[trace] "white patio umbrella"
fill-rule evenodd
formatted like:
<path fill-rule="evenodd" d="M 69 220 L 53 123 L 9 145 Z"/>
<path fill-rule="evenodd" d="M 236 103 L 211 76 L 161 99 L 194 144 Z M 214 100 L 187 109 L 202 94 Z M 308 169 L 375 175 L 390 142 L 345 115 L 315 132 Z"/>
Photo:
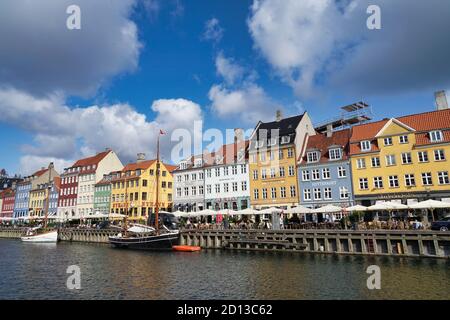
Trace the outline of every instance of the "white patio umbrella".
<path fill-rule="evenodd" d="M 408 206 L 412 209 L 430 209 L 432 212 L 433 221 L 435 220 L 434 215 L 434 210 L 438 208 L 450 208 L 450 203 L 448 202 L 439 201 L 430 199 L 425 201 L 424 201 Z"/>
<path fill-rule="evenodd" d="M 315 213 L 332 213 L 341 212 L 342 210 L 342 208 L 337 206 L 331 205 L 325 205 L 325 206 L 315 209 L 314 209 L 310 212 Z"/>
<path fill-rule="evenodd" d="M 386 203 L 394 209 L 401 210 L 406 209 L 408 209 L 411 208 L 407 205 L 401 204 L 402 203 L 392 202 L 388 202 Z"/>
<path fill-rule="evenodd" d="M 259 212 L 261 211 L 250 208 L 245 208 L 247 209 L 239 210 L 237 213 L 237 214 L 242 215 L 256 215 L 261 213 Z"/>
<path fill-rule="evenodd" d="M 392 206 L 385 202 L 380 202 L 368 207 L 368 210 L 371 211 L 379 211 L 388 210 L 392 210 L 393 208 Z"/>
<path fill-rule="evenodd" d="M 206 209 L 202 210 L 197 212 L 196 211 L 194 216 L 213 216 L 219 214 L 215 211 L 210 209 Z"/>
<path fill-rule="evenodd" d="M 108 215 L 108 218 L 123 218 L 126 216 L 123 214 L 116 213 L 112 213 Z"/>
<path fill-rule="evenodd" d="M 291 214 L 303 214 L 312 213 L 312 209 L 311 209 L 300 205 L 295 207 L 289 208 L 284 212 Z"/>
<path fill-rule="evenodd" d="M 220 210 L 216 213 L 218 214 L 227 215 L 238 215 L 239 213 L 240 212 L 235 210 L 229 209 L 223 209 L 225 210 Z"/>
<path fill-rule="evenodd" d="M 367 211 L 368 209 L 368 207 L 360 205 L 353 205 L 355 206 L 351 206 L 344 209 L 346 211 L 350 212 L 363 211 Z"/>
<path fill-rule="evenodd" d="M 270 207 L 272 208 L 268 208 L 260 211 L 259 213 L 262 214 L 266 214 L 279 213 L 283 213 L 284 211 L 285 210 L 274 207 Z"/>
<path fill-rule="evenodd" d="M 176 211 L 171 213 L 176 217 L 183 217 L 184 215 L 186 213 L 178 210 Z"/>

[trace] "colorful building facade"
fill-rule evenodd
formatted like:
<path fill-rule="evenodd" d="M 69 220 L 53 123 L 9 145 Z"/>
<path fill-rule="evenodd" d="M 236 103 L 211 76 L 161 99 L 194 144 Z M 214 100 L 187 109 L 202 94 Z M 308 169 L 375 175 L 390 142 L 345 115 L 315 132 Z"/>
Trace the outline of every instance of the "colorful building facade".
<path fill-rule="evenodd" d="M 15 191 L 11 188 L 1 191 L 0 196 L 0 217 L 9 218 L 13 217 L 14 208 L 15 202 Z"/>
<path fill-rule="evenodd" d="M 370 205 L 378 200 L 389 201 L 395 201 L 409 204 L 428 199 L 450 200 L 450 182 L 449 178 L 450 164 L 450 109 L 441 110 L 383 120 L 353 127 L 350 143 L 350 152 L 352 172 L 352 178 L 355 200 L 364 205 Z"/>
<path fill-rule="evenodd" d="M 300 204 L 307 207 L 315 208 L 330 204 L 337 206 L 346 207 L 354 205 L 349 154 L 349 143 L 351 132 L 351 128 L 334 132 L 330 131 L 325 134 L 317 134 L 308 138 L 305 153 L 299 160 L 298 167 L 299 191 Z"/>
<path fill-rule="evenodd" d="M 104 178 L 99 182 L 95 184 L 94 201 L 94 214 L 103 214 L 107 215 L 110 211 L 111 201 L 111 184 L 112 174 L 104 175 Z"/>
<path fill-rule="evenodd" d="M 172 173 L 177 167 L 152 160 L 145 160 L 141 157 L 137 162 L 126 165 L 121 171 L 112 173 L 111 186 L 111 213 L 127 214 L 130 220 L 139 221 L 147 221 L 150 214 L 155 213 L 156 203 L 156 175 L 159 174 L 159 181 L 158 206 L 160 211 L 172 211 L 173 205 L 173 177 Z"/>
<path fill-rule="evenodd" d="M 249 172 L 251 204 L 253 208 L 262 209 L 273 206 L 284 208 L 295 206 L 299 203 L 298 192 L 297 167 L 297 159 L 303 154 L 307 136 L 315 135 L 314 129 L 307 112 L 298 116 L 282 119 L 278 114 L 276 121 L 265 123 L 259 122 L 251 136 L 249 148 Z"/>
<path fill-rule="evenodd" d="M 36 188 L 30 191 L 29 209 L 29 213 L 30 219 L 37 218 L 45 216 L 47 211 L 48 216 L 56 216 L 57 212 L 58 199 L 59 195 L 60 183 L 60 177 L 53 178 L 51 183 L 38 184 Z"/>

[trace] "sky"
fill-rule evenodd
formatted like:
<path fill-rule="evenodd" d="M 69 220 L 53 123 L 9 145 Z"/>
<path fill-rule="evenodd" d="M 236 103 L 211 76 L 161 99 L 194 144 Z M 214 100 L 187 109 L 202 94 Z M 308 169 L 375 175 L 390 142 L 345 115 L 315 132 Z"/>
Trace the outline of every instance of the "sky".
<path fill-rule="evenodd" d="M 192 148 L 193 141 L 207 129 L 215 129 L 221 132 L 238 127 L 251 131 L 259 121 L 273 121 L 278 108 L 287 117 L 307 111 L 315 123 L 340 115 L 340 107 L 362 100 L 370 104 L 376 119 L 434 110 L 434 91 L 450 89 L 450 42 L 446 41 L 450 27 L 450 3 L 441 0 L 419 1 L 397 0 L 227 0 L 43 0 L 36 2 L 21 0 L 1 0 L 0 5 L 0 166 L 12 174 L 27 175 L 53 161 L 59 170 L 71 165 L 76 159 L 92 155 L 107 148 L 115 150 L 124 164 L 134 160 L 137 152 L 145 152 L 148 159 L 155 156 L 156 138 L 160 129 L 167 133 L 161 139 L 162 158 L 173 163 L 193 152 L 207 148 L 211 150 L 221 141 L 204 138 L 203 144 Z M 365 21 L 373 14 L 366 12 L 370 4 L 380 7 L 381 29 L 369 30 Z M 72 14 L 65 11 L 71 4 L 80 7 L 80 29 L 68 29 L 66 21 Z M 174 154 L 177 136 L 193 135 L 184 152 Z"/>

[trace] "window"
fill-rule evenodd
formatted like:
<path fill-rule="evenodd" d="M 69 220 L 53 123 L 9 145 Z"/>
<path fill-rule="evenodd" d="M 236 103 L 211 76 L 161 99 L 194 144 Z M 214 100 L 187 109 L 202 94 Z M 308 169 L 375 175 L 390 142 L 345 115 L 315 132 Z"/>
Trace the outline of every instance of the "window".
<path fill-rule="evenodd" d="M 142 180 L 142 185 L 143 187 L 147 187 L 147 185 L 148 181 L 146 180 Z M 178 176 L 178 179 L 180 183 L 181 181 L 181 176 Z"/>
<path fill-rule="evenodd" d="M 346 168 L 342 166 L 341 166 L 339 167 L 338 168 L 338 178 L 345 178 L 346 176 Z"/>
<path fill-rule="evenodd" d="M 357 168 L 359 169 L 363 169 L 367 167 L 366 166 L 365 159 L 363 158 L 359 158 L 361 159 L 357 159 L 356 164 L 357 164 Z"/>
<path fill-rule="evenodd" d="M 224 183 L 224 191 L 225 193 L 229 192 L 229 184 L 228 183 Z"/>
<path fill-rule="evenodd" d="M 376 168 L 379 167 L 380 167 L 380 158 L 378 157 L 372 157 L 371 160 L 372 167 Z"/>
<path fill-rule="evenodd" d="M 238 183 L 237 182 L 233 182 L 232 185 L 232 190 L 233 192 L 237 192 L 238 190 Z"/>
<path fill-rule="evenodd" d="M 439 142 L 443 140 L 443 138 L 442 131 L 438 130 L 434 131 L 431 131 L 430 134 L 430 138 L 431 142 Z"/>
<path fill-rule="evenodd" d="M 224 176 L 228 176 L 229 172 L 229 168 L 227 167 L 222 168 L 224 169 Z"/>
<path fill-rule="evenodd" d="M 392 188 L 397 188 L 399 187 L 399 183 L 398 176 L 396 175 L 391 175 L 393 176 L 389 176 L 389 186 Z"/>
<path fill-rule="evenodd" d="M 211 194 L 212 192 L 212 186 L 210 185 L 205 186 L 207 187 L 207 194 Z"/>
<path fill-rule="evenodd" d="M 293 176 L 295 175 L 295 171 L 294 166 L 289 166 L 288 168 L 288 172 L 289 176 Z"/>
<path fill-rule="evenodd" d="M 286 187 L 282 186 L 284 187 L 280 187 L 280 197 L 282 198 L 286 198 Z"/>
<path fill-rule="evenodd" d="M 293 148 L 288 148 L 288 155 L 287 153 L 288 158 L 292 158 L 294 156 L 294 152 Z"/>
<path fill-rule="evenodd" d="M 395 155 L 386 155 L 386 165 L 388 166 L 392 166 L 396 164 Z"/>
<path fill-rule="evenodd" d="M 315 151 L 313 152 L 308 152 L 307 155 L 307 162 L 309 163 L 318 162 L 319 158 L 319 152 Z"/>
<path fill-rule="evenodd" d="M 277 188 L 273 187 L 271 189 L 271 197 L 272 199 L 276 199 L 277 198 L 277 194 L 276 189 Z"/>
<path fill-rule="evenodd" d="M 317 200 L 321 200 L 321 189 L 319 188 L 314 188 L 314 199 Z"/>
<path fill-rule="evenodd" d="M 432 185 L 432 176 L 430 172 L 426 172 L 428 173 L 422 173 L 422 184 L 425 185 Z"/>
<path fill-rule="evenodd" d="M 275 178 L 276 176 L 276 172 L 275 168 L 270 168 L 270 174 L 271 178 Z"/>
<path fill-rule="evenodd" d="M 241 187 L 242 191 L 246 191 L 247 189 L 247 182 L 246 181 L 242 181 L 241 183 Z"/>
<path fill-rule="evenodd" d="M 215 168 L 215 176 L 218 177 L 220 176 L 220 168 Z"/>
<path fill-rule="evenodd" d="M 191 173 L 191 178 L 194 182 L 197 178 L 197 174 L 195 173 L 194 173 L 192 175 Z"/>
<path fill-rule="evenodd" d="M 408 137 L 407 135 L 403 135 L 399 137 L 399 143 L 402 144 L 407 144 L 408 142 Z"/>
<path fill-rule="evenodd" d="M 374 188 L 380 189 L 383 188 L 383 181 L 382 177 L 378 176 L 379 177 L 374 177 L 373 180 L 374 184 Z"/>
<path fill-rule="evenodd" d="M 445 160 L 445 153 L 443 149 L 437 149 L 439 150 L 434 150 L 435 161 L 441 161 Z"/>
<path fill-rule="evenodd" d="M 212 170 L 211 169 L 207 169 L 206 172 L 207 177 L 210 178 L 211 178 L 212 174 Z"/>
<path fill-rule="evenodd" d="M 269 157 L 271 161 L 275 160 L 275 152 L 274 151 L 270 151 L 269 153 Z"/>
<path fill-rule="evenodd" d="M 405 186 L 410 187 L 415 186 L 415 178 L 414 174 L 406 174 L 404 175 L 405 179 Z"/>
<path fill-rule="evenodd" d="M 304 189 L 303 191 L 303 195 L 304 201 L 310 201 L 311 199 L 311 190 L 309 189 Z"/>
<path fill-rule="evenodd" d="M 199 186 L 199 195 L 203 195 L 204 193 L 204 187 L 203 186 Z"/>
<path fill-rule="evenodd" d="M 215 184 L 215 191 L 216 193 L 220 193 L 221 187 L 220 189 L 220 184 Z"/>
<path fill-rule="evenodd" d="M 266 161 L 266 156 L 265 152 L 261 152 L 260 155 L 260 160 L 262 161 Z"/>
<path fill-rule="evenodd" d="M 330 179 L 330 169 L 328 168 L 323 168 L 322 171 L 322 179 Z"/>
<path fill-rule="evenodd" d="M 405 152 L 407 153 L 403 153 L 401 154 L 402 160 L 402 164 L 410 164 L 412 163 L 412 159 L 411 154 L 410 152 Z"/>
<path fill-rule="evenodd" d="M 247 169 L 246 165 L 241 165 L 241 174 L 246 174 L 247 173 Z"/>
<path fill-rule="evenodd" d="M 329 152 L 330 160 L 340 160 L 342 157 L 342 153 L 340 148 L 333 148 L 335 149 L 330 149 Z"/>
<path fill-rule="evenodd" d="M 325 189 L 324 187 L 324 199 L 328 199 L 326 200 L 332 199 L 332 194 L 331 189 L 330 187 L 326 187 Z"/>
<path fill-rule="evenodd" d="M 184 187 L 184 194 L 185 196 L 189 196 L 189 188 L 188 187 Z"/>
<path fill-rule="evenodd" d="M 340 187 L 339 189 L 340 195 L 340 199 L 348 199 L 349 197 L 349 192 L 347 188 L 345 187 Z"/>
<path fill-rule="evenodd" d="M 237 174 L 237 167 L 238 166 L 234 165 L 232 167 L 232 174 L 235 175 Z"/>
<path fill-rule="evenodd" d="M 313 169 L 312 172 L 312 180 L 320 180 L 320 174 L 319 169 Z"/>
<path fill-rule="evenodd" d="M 264 179 L 262 180 L 266 179 L 266 169 L 261 169 L 261 179 Z"/>
<path fill-rule="evenodd" d="M 189 181 L 189 176 L 187 173 L 184 177 L 185 182 L 186 181 Z"/>
<path fill-rule="evenodd" d="M 280 167 L 279 169 L 279 173 L 280 177 L 285 177 L 285 168 L 284 167 Z"/>
<path fill-rule="evenodd" d="M 290 196 L 293 197 L 291 198 L 296 197 L 296 187 L 293 185 L 291 185 L 290 188 Z"/>
<path fill-rule="evenodd" d="M 366 178 L 360 178 L 359 181 L 359 189 L 362 190 L 367 190 L 368 188 L 368 179 Z"/>
<path fill-rule="evenodd" d="M 424 162 L 428 162 L 428 155 L 427 151 L 422 151 L 418 152 L 418 161 L 422 163 Z"/>
<path fill-rule="evenodd" d="M 438 172 L 438 178 L 439 184 L 443 185 L 444 184 L 450 184 L 449 178 L 448 171 L 441 171 L 443 172 Z"/>
<path fill-rule="evenodd" d="M 309 181 L 310 179 L 310 174 L 309 170 L 303 170 L 302 173 L 302 181 Z"/>
<path fill-rule="evenodd" d="M 371 149 L 371 145 L 370 141 L 366 140 L 360 142 L 360 146 L 362 151 L 370 151 Z"/>
<path fill-rule="evenodd" d="M 253 180 L 258 180 L 258 170 L 253 170 Z"/>
<path fill-rule="evenodd" d="M 392 144 L 392 137 L 386 137 L 388 138 L 384 138 L 384 145 L 387 146 L 391 146 Z"/>
<path fill-rule="evenodd" d="M 259 199 L 259 189 L 254 189 L 254 198 L 255 200 Z"/>
<path fill-rule="evenodd" d="M 281 139 L 281 143 L 284 144 L 289 143 L 290 141 L 290 136 L 282 136 Z"/>
<path fill-rule="evenodd" d="M 193 196 L 197 195 L 197 187 L 196 186 L 192 186 L 191 189 L 191 193 Z"/>
<path fill-rule="evenodd" d="M 279 158 L 280 160 L 284 158 L 283 150 L 281 149 L 279 149 Z"/>
<path fill-rule="evenodd" d="M 262 190 L 262 197 L 263 199 L 267 199 L 267 190 L 268 189 L 264 188 Z"/>
<path fill-rule="evenodd" d="M 204 173 L 203 172 L 199 172 L 199 180 L 203 180 L 204 178 Z"/>

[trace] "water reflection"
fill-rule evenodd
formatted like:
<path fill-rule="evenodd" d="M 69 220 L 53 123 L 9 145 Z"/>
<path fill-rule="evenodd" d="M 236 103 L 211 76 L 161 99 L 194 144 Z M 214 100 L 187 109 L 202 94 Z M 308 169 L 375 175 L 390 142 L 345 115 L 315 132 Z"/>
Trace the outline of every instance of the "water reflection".
<path fill-rule="evenodd" d="M 0 279 L 0 298 L 7 299 L 426 299 L 450 299 L 450 262 L 445 260 L 423 259 L 404 259 L 384 257 L 374 257 L 277 253 L 219 251 L 205 251 L 194 253 L 166 253 L 131 251 L 113 249 L 106 245 L 60 243 L 52 246 L 31 245 L 12 240 L 0 240 L 0 267 L 2 271 Z M 382 274 L 382 290 L 368 290 L 366 286 L 366 268 L 373 264 L 380 265 Z M 66 283 L 68 275 L 66 271 L 69 265 L 78 265 L 81 269 L 81 290 L 67 290 Z"/>

